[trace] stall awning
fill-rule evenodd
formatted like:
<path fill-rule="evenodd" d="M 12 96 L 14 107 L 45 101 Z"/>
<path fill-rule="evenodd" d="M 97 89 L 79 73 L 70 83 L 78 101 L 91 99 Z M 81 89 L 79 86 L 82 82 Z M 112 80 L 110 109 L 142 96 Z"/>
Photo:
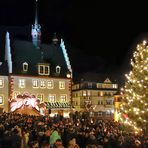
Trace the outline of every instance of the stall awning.
<path fill-rule="evenodd" d="M 51 108 L 49 109 L 56 108 L 70 108 L 71 107 L 70 103 L 66 102 L 45 102 L 47 108 Z"/>

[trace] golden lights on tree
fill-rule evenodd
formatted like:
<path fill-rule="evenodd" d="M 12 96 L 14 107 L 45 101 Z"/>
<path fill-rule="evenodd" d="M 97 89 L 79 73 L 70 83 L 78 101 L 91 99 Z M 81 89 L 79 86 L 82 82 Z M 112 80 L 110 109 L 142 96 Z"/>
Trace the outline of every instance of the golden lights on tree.
<path fill-rule="evenodd" d="M 137 131 L 147 131 L 148 129 L 148 84 L 148 45 L 146 41 L 143 41 L 143 43 L 137 45 L 137 47 L 134 53 L 133 54 L 133 59 L 131 59 L 131 63 L 132 69 L 129 73 L 125 75 L 127 79 L 127 82 L 125 83 L 124 90 L 124 94 L 123 101 L 121 105 L 121 111 L 120 116 L 121 121 L 128 125 L 133 127 L 137 133 Z"/>

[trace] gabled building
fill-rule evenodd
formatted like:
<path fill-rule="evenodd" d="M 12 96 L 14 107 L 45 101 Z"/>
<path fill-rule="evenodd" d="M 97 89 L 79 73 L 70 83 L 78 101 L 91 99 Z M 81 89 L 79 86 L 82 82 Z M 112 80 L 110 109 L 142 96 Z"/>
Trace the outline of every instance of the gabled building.
<path fill-rule="evenodd" d="M 118 90 L 118 84 L 116 83 L 110 82 L 112 81 L 108 78 L 106 78 L 105 81 L 101 82 L 86 81 L 82 81 L 78 83 L 73 84 L 72 89 L 72 99 L 74 108 L 76 111 L 85 112 L 89 113 L 89 116 L 93 116 L 103 118 L 113 118 L 114 110 L 114 95 Z"/>
<path fill-rule="evenodd" d="M 66 49 L 64 43 L 63 39 L 59 40 L 55 33 L 53 36 L 51 44 L 45 44 L 41 42 L 41 27 L 38 22 L 37 7 L 37 2 L 36 0 L 35 22 L 32 26 L 31 33 L 32 38 L 32 42 L 23 40 L 10 40 L 10 35 L 8 31 L 6 34 L 5 43 L 0 43 L 1 44 L 5 44 L 5 51 L 2 56 L 5 57 L 0 63 L 0 108 L 6 112 L 11 111 L 10 104 L 12 100 L 17 101 L 17 96 L 22 94 L 28 93 L 38 98 L 42 102 L 46 104 L 47 109 L 51 110 L 51 113 L 55 114 L 59 112 L 62 114 L 68 115 L 71 107 L 71 88 L 72 70 Z"/>

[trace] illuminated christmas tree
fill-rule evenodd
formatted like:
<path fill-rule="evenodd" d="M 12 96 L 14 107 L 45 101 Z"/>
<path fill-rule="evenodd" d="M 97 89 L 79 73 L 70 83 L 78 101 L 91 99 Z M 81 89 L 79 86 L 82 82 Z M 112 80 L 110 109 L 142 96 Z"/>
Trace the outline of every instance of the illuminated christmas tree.
<path fill-rule="evenodd" d="M 121 119 L 124 123 L 124 124 L 128 125 L 133 128 L 136 132 L 141 131 L 148 132 L 148 44 L 144 40 L 143 43 L 137 45 L 136 51 L 135 51 L 133 55 L 133 59 L 131 59 L 131 64 L 132 70 L 128 73 L 130 74 L 126 74 L 127 81 L 125 84 L 124 90 L 124 94 L 123 101 L 121 105 L 121 114 L 120 112 Z"/>

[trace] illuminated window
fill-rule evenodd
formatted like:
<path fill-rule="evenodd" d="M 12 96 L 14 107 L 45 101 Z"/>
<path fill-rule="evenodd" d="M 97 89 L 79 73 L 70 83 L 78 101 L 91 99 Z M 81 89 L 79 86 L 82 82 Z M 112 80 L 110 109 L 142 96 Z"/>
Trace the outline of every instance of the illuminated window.
<path fill-rule="evenodd" d="M 24 62 L 23 65 L 23 71 L 28 71 L 28 63 Z"/>
<path fill-rule="evenodd" d="M 49 89 L 53 89 L 54 88 L 54 84 L 53 80 L 48 80 L 47 83 L 47 88 Z"/>
<path fill-rule="evenodd" d="M 102 111 L 99 111 L 98 114 L 98 116 L 102 116 Z"/>
<path fill-rule="evenodd" d="M 39 86 L 39 81 L 34 79 L 33 81 L 32 79 L 32 87 L 34 88 L 38 88 Z"/>
<path fill-rule="evenodd" d="M 79 89 L 80 87 L 79 83 L 78 85 L 77 83 L 76 88 Z"/>
<path fill-rule="evenodd" d="M 17 91 L 13 92 L 14 99 L 18 98 L 16 97 L 21 93 L 19 92 L 15 92 Z"/>
<path fill-rule="evenodd" d="M 39 73 L 42 74 L 43 74 L 44 70 L 44 66 L 40 65 L 39 70 L 40 70 Z"/>
<path fill-rule="evenodd" d="M 25 79 L 19 79 L 19 88 L 25 88 Z"/>
<path fill-rule="evenodd" d="M 86 96 L 86 91 L 81 92 L 84 93 L 81 95 Z"/>
<path fill-rule="evenodd" d="M 0 88 L 3 88 L 4 86 L 4 79 L 0 78 Z"/>
<path fill-rule="evenodd" d="M 103 100 L 98 100 L 98 105 L 103 105 Z"/>
<path fill-rule="evenodd" d="M 0 94 L 0 105 L 4 104 L 4 96 Z"/>
<path fill-rule="evenodd" d="M 46 88 L 46 81 L 44 80 L 40 80 L 40 88 Z"/>
<path fill-rule="evenodd" d="M 55 102 L 55 94 L 49 94 L 48 98 L 49 100 L 49 102 Z"/>
<path fill-rule="evenodd" d="M 101 97 L 104 95 L 103 91 L 100 91 L 99 93 L 99 97 L 100 95 Z"/>
<path fill-rule="evenodd" d="M 110 116 L 111 114 L 110 110 L 107 110 L 106 112 L 106 116 Z"/>
<path fill-rule="evenodd" d="M 41 75 L 49 75 L 49 65 L 39 64 L 38 67 L 38 74 Z"/>
<path fill-rule="evenodd" d="M 113 101 L 111 100 L 106 100 L 106 105 L 112 105 L 113 103 Z"/>
<path fill-rule="evenodd" d="M 105 93 L 104 91 L 104 95 L 107 96 L 111 96 L 111 92 L 106 91 Z"/>
<path fill-rule="evenodd" d="M 90 96 L 91 96 L 91 92 L 89 91 L 87 91 L 87 95 Z"/>
<path fill-rule="evenodd" d="M 59 74 L 60 74 L 61 68 L 60 66 L 56 66 L 56 73 Z"/>
<path fill-rule="evenodd" d="M 44 101 L 44 94 L 37 94 L 37 98 L 42 102 Z"/>
<path fill-rule="evenodd" d="M 65 82 L 63 81 L 59 81 L 59 89 L 65 89 Z"/>
<path fill-rule="evenodd" d="M 76 106 L 78 105 L 78 101 L 73 101 L 73 103 L 72 104 Z"/>
<path fill-rule="evenodd" d="M 106 91 L 105 93 L 104 91 L 104 96 L 110 96 L 110 93 Z"/>
<path fill-rule="evenodd" d="M 97 83 L 96 86 L 97 84 L 97 88 L 102 88 L 102 83 Z"/>
<path fill-rule="evenodd" d="M 66 102 L 67 96 L 68 95 L 61 95 L 60 98 L 61 102 Z"/>
<path fill-rule="evenodd" d="M 102 88 L 112 88 L 112 84 L 102 84 Z"/>
<path fill-rule="evenodd" d="M 117 84 L 112 84 L 113 86 L 113 88 L 117 88 Z"/>
<path fill-rule="evenodd" d="M 45 75 L 49 75 L 49 66 L 45 66 L 44 68 L 45 72 Z"/>

